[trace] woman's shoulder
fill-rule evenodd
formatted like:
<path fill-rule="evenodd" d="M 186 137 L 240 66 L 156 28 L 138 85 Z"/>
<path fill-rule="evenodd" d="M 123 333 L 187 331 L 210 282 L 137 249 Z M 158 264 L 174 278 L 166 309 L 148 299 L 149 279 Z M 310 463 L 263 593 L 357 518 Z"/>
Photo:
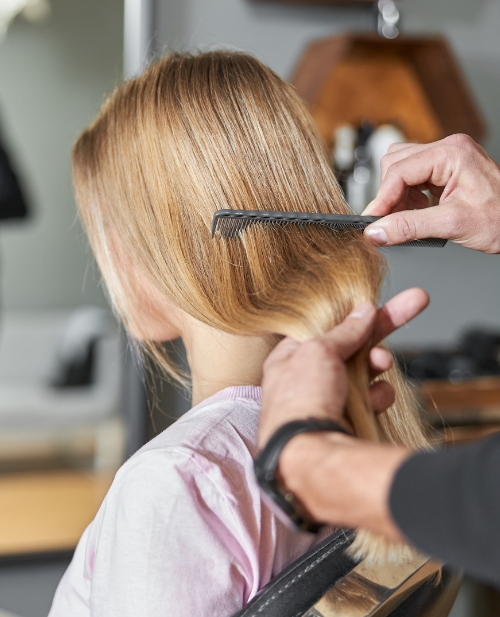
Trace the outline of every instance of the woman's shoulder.
<path fill-rule="evenodd" d="M 202 543 L 210 555 L 214 551 L 225 551 L 222 544 L 206 540 L 221 536 L 232 538 L 231 554 L 241 553 L 241 546 L 259 546 L 261 519 L 259 490 L 253 476 L 253 453 L 256 439 L 259 405 L 251 400 L 234 401 L 228 399 L 214 401 L 193 410 L 131 457 L 119 470 L 97 515 L 90 528 L 86 551 L 86 568 L 91 577 L 95 555 L 100 554 L 102 560 L 108 552 L 116 551 L 117 542 L 128 553 L 145 556 L 143 547 L 151 543 L 151 537 L 155 537 L 155 547 L 150 547 L 149 553 L 167 553 L 175 546 L 176 550 L 194 550 L 193 541 L 198 552 Z"/>
<path fill-rule="evenodd" d="M 222 603 L 230 614 L 257 591 L 261 576 L 269 578 L 274 552 L 274 522 L 268 513 L 261 513 L 259 492 L 253 477 L 252 454 L 258 418 L 258 405 L 253 400 L 214 400 L 191 411 L 134 455 L 121 467 L 95 519 L 82 539 L 60 595 L 84 595 L 88 604 L 103 605 L 110 597 L 123 615 L 139 614 L 142 610 L 134 604 L 139 596 L 143 602 L 142 590 L 147 589 L 147 603 L 158 607 L 158 614 L 189 606 L 191 614 L 218 614 L 216 607 Z M 202 592 L 190 596 L 192 582 L 201 570 L 204 574 L 197 586 Z M 265 568 L 258 554 L 266 552 Z"/>
<path fill-rule="evenodd" d="M 133 455 L 118 471 L 106 501 L 140 502 L 143 506 L 150 501 L 155 503 L 155 511 L 161 503 L 169 510 L 181 496 L 193 491 L 202 499 L 217 499 L 217 493 L 223 495 L 226 501 L 232 501 L 230 496 L 236 491 L 241 496 L 242 492 L 249 492 L 252 498 L 257 498 L 253 473 L 253 457 L 256 453 L 258 422 L 260 402 L 257 398 L 211 398 L 191 410 Z"/>
<path fill-rule="evenodd" d="M 222 462 L 229 460 L 234 456 L 240 457 L 245 454 L 250 458 L 256 454 L 258 434 L 258 425 L 261 401 L 259 388 L 251 386 L 241 386 L 226 389 L 205 400 L 187 412 L 171 425 L 142 448 L 136 456 L 149 452 L 176 451 L 189 452 L 200 457 L 204 456 L 212 460 Z"/>
<path fill-rule="evenodd" d="M 82 594 L 92 593 L 95 603 L 110 597 L 124 607 L 120 614 L 139 614 L 133 602 L 138 589 L 147 589 L 147 602 L 160 606 L 163 615 L 166 607 L 194 607 L 190 614 L 221 614 L 217 607 L 226 607 L 223 612 L 230 614 L 243 604 L 297 553 L 306 549 L 303 541 L 277 524 L 273 516 L 261 503 L 259 490 L 254 478 L 252 456 L 255 451 L 260 400 L 235 396 L 210 399 L 192 410 L 127 461 L 118 472 L 96 518 L 82 539 L 71 569 L 73 582 L 67 580 L 64 587 L 81 589 L 81 579 L 93 582 Z M 190 595 L 191 583 L 203 571 L 201 594 Z"/>

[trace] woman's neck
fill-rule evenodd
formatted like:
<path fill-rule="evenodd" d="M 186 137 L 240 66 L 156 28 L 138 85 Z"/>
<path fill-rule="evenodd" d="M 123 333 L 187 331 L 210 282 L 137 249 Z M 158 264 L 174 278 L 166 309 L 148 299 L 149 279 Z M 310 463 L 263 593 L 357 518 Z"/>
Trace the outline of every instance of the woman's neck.
<path fill-rule="evenodd" d="M 237 385 L 260 385 L 262 378 L 262 368 L 264 361 L 275 344 L 275 337 L 249 337 L 230 335 L 210 327 L 197 320 L 178 307 L 157 289 L 141 271 L 132 269 L 134 276 L 132 280 L 136 287 L 135 300 L 132 312 L 134 318 L 127 324 L 130 334 L 139 340 L 167 341 L 181 336 L 185 346 L 192 379 L 192 401 L 194 405 L 225 388 Z"/>
<path fill-rule="evenodd" d="M 231 335 L 214 329 L 199 322 L 190 319 L 183 324 L 182 333 L 183 341 L 187 351 L 187 357 L 190 368 L 192 380 L 192 402 L 193 406 L 219 391 L 230 386 L 243 385 L 260 385 L 262 378 L 262 366 L 273 345 L 271 341 L 263 337 L 248 337 Z"/>

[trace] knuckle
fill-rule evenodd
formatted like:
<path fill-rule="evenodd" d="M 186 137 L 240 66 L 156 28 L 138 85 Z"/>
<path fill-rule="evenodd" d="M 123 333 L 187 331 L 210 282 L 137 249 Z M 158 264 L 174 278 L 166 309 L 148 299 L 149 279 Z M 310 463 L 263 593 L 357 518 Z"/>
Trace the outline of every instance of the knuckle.
<path fill-rule="evenodd" d="M 405 161 L 398 161 L 394 162 L 389 162 L 386 172 L 386 178 L 390 178 L 392 182 L 394 180 L 399 180 L 401 176 L 401 171 L 404 167 Z"/>
<path fill-rule="evenodd" d="M 394 165 L 393 161 L 393 157 L 391 156 L 391 152 L 389 151 L 388 153 L 383 156 L 380 163 L 380 167 L 382 174 L 382 175 L 386 175 L 393 166 Z"/>
<path fill-rule="evenodd" d="M 451 135 L 451 139 L 454 143 L 455 147 L 461 150 L 466 150 L 475 149 L 477 143 L 468 135 L 463 133 L 459 133 L 452 136 Z"/>
<path fill-rule="evenodd" d="M 381 158 L 380 165 L 381 175 L 385 175 L 390 164 L 389 158 L 388 157 L 388 153 Z"/>
<path fill-rule="evenodd" d="M 417 234 L 415 222 L 409 218 L 403 215 L 402 215 L 397 218 L 396 223 L 396 228 L 399 236 L 406 240 L 413 240 L 417 238 Z"/>

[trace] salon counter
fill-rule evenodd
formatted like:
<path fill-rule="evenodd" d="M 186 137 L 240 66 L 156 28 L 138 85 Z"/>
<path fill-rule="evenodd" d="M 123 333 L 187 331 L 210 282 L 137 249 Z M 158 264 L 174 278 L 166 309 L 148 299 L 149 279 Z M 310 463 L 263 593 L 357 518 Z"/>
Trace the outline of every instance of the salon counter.
<path fill-rule="evenodd" d="M 114 473 L 96 473 L 72 470 L 2 474 L 0 480 L 0 559 L 16 556 L 73 551 L 84 530 L 94 517 L 112 481 Z"/>

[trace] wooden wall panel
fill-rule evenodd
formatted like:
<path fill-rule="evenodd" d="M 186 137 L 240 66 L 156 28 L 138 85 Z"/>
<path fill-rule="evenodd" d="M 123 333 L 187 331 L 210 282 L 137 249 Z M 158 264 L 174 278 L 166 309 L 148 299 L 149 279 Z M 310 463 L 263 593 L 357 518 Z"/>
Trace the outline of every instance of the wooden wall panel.
<path fill-rule="evenodd" d="M 485 135 L 485 125 L 468 87 L 447 43 L 442 37 L 405 37 L 389 40 L 368 33 L 353 33 L 347 35 L 315 41 L 308 46 L 298 64 L 291 80 L 298 93 L 308 106 L 326 142 L 330 144 L 334 129 L 344 123 L 358 124 L 365 119 L 378 124 L 389 122 L 399 124 L 408 140 L 424 143 L 436 140 L 454 133 L 466 133 L 478 141 Z"/>

